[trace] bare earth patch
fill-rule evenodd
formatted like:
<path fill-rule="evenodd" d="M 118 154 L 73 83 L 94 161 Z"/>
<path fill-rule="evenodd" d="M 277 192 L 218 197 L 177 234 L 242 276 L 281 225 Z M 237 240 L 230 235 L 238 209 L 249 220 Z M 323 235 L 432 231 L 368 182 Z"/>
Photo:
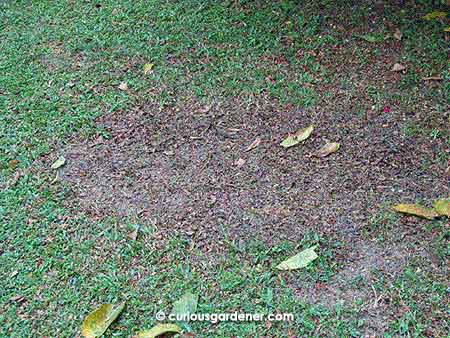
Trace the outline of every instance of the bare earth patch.
<path fill-rule="evenodd" d="M 111 134 L 109 138 L 97 137 L 88 141 L 73 140 L 65 155 L 68 162 L 63 172 L 63 178 L 72 189 L 75 203 L 95 218 L 115 217 L 136 219 L 153 223 L 156 229 L 147 240 L 166 238 L 179 233 L 190 239 L 194 246 L 206 252 L 221 252 L 225 241 L 245 243 L 256 238 L 271 246 L 285 239 L 296 241 L 312 230 L 326 238 L 340 239 L 348 250 L 340 260 L 341 270 L 329 283 L 307 288 L 291 283 L 299 297 L 309 302 L 331 306 L 340 303 L 353 303 L 360 298 L 368 304 L 364 317 L 369 320 L 368 334 L 383 332 L 389 311 L 389 301 L 373 289 L 374 271 L 381 271 L 392 279 L 407 265 L 412 256 L 422 257 L 431 263 L 431 269 L 438 270 L 439 263 L 426 247 L 414 247 L 414 241 L 426 242 L 420 229 L 425 223 L 406 220 L 398 229 L 399 237 L 407 238 L 412 245 L 401 243 L 387 247 L 360 235 L 371 226 L 371 219 L 394 203 L 433 199 L 450 195 L 448 164 L 439 162 L 439 154 L 449 150 L 443 141 L 420 137 L 406 137 L 404 131 L 407 121 L 422 120 L 424 110 L 407 110 L 395 101 L 387 102 L 389 110 L 372 106 L 366 90 L 368 85 L 385 87 L 394 86 L 400 75 L 388 73 L 383 77 L 379 75 L 380 68 L 389 68 L 380 61 L 369 74 L 349 72 L 355 66 L 349 63 L 337 75 L 358 85 L 353 89 L 337 82 L 318 88 L 321 96 L 313 109 L 283 107 L 267 98 L 256 98 L 249 102 L 238 98 L 219 101 L 204 105 L 193 99 L 174 107 L 160 109 L 156 104 L 146 103 L 127 112 L 119 112 L 105 116 L 97 122 Z M 285 136 L 311 124 L 316 125 L 313 134 L 304 144 L 286 150 L 278 145 Z M 335 154 L 321 160 L 311 155 L 327 142 L 339 142 L 342 148 Z M 259 136 L 261 143 L 251 151 L 245 151 Z M 432 103 L 427 102 L 427 112 L 432 112 Z M 355 284 L 356 278 L 365 281 L 364 285 Z M 437 120 L 445 121 L 446 116 L 438 116 Z"/>

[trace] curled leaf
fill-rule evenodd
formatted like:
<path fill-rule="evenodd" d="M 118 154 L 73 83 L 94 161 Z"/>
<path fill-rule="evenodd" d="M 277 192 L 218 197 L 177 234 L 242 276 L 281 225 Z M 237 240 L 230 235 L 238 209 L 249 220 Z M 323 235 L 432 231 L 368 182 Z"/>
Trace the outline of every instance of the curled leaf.
<path fill-rule="evenodd" d="M 439 214 L 433 209 L 421 206 L 422 205 L 412 204 L 398 204 L 394 206 L 392 208 L 398 212 L 412 215 L 432 220 L 433 219 L 439 216 Z"/>
<path fill-rule="evenodd" d="M 174 324 L 157 324 L 157 325 L 152 328 L 153 329 L 143 331 L 139 333 L 138 332 L 137 338 L 154 338 L 162 334 L 171 332 L 172 333 L 180 333 L 181 329 L 178 325 Z"/>
<path fill-rule="evenodd" d="M 280 263 L 276 268 L 279 270 L 292 270 L 301 268 L 305 267 L 310 263 L 315 260 L 318 256 L 315 251 L 315 249 L 319 246 L 317 245 L 313 246 L 313 247 L 306 249 L 299 253 Z"/>
<path fill-rule="evenodd" d="M 334 142 L 324 145 L 315 155 L 318 157 L 325 157 L 339 150 L 341 144 Z"/>
<path fill-rule="evenodd" d="M 65 158 L 63 156 L 59 157 L 51 166 L 51 169 L 54 169 L 55 170 L 63 166 L 66 162 Z"/>
<path fill-rule="evenodd" d="M 103 334 L 114 320 L 116 319 L 125 307 L 125 302 L 117 304 L 103 304 L 98 308 L 89 314 L 84 320 L 82 326 L 82 335 L 87 338 L 93 338 L 102 336 Z"/>
<path fill-rule="evenodd" d="M 303 129 L 298 130 L 295 134 L 290 135 L 280 143 L 281 146 L 287 148 L 294 146 L 303 141 L 307 139 L 311 134 L 314 129 L 314 128 L 313 124 L 308 127 Z"/>
<path fill-rule="evenodd" d="M 447 16 L 447 12 L 439 11 L 434 11 L 432 12 L 431 12 L 422 17 L 423 19 L 428 20 L 432 20 L 438 18 L 443 18 Z"/>
<path fill-rule="evenodd" d="M 439 199 L 441 200 L 436 200 L 434 203 L 434 208 L 439 215 L 450 217 L 450 199 Z"/>

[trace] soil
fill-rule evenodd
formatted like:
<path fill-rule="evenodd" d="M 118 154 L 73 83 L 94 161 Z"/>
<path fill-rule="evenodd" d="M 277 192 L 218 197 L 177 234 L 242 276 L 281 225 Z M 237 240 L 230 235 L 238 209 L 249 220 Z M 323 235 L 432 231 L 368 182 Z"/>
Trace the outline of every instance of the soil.
<path fill-rule="evenodd" d="M 192 97 L 175 106 L 161 108 L 153 102 L 144 102 L 128 111 L 120 111 L 100 118 L 97 123 L 109 132 L 109 137 L 98 136 L 87 141 L 75 137 L 65 154 L 67 161 L 62 177 L 72 190 L 71 207 L 79 208 L 96 218 L 118 217 L 152 223 L 156 229 L 150 238 L 167 238 L 175 234 L 185 236 L 199 249 L 207 253 L 222 252 L 225 240 L 243 244 L 258 238 L 270 247 L 283 240 L 298 241 L 309 231 L 314 231 L 324 238 L 339 239 L 347 249 L 340 261 L 341 269 L 324 288 L 304 288 L 292 285 L 300 298 L 328 306 L 361 298 L 369 301 L 373 308 L 367 310 L 367 316 L 378 332 L 383 330 L 383 318 L 389 315 L 387 303 L 369 286 L 375 271 L 383 271 L 392 276 L 397 275 L 415 254 L 431 261 L 431 269 L 438 267 L 433 253 L 426 248 L 402 243 L 386 246 L 362 235 L 365 229 L 369 229 L 375 216 L 399 202 L 428 201 L 450 195 L 450 165 L 439 160 L 439 155 L 450 150 L 443 140 L 416 136 L 406 136 L 404 131 L 407 121 L 432 121 L 442 126 L 449 118 L 434 112 L 434 103 L 424 100 L 421 107 L 405 107 L 395 100 L 388 100 L 384 107 L 373 107 L 365 89 L 370 85 L 380 88 L 395 88 L 403 74 L 389 72 L 390 65 L 382 58 L 376 63 L 358 69 L 352 61 L 338 62 L 347 58 L 344 52 L 333 51 L 335 60 L 323 58 L 324 67 L 331 62 L 335 65 L 336 79 L 331 83 L 315 86 L 319 96 L 313 108 L 287 107 L 267 97 L 254 98 L 250 104 L 241 98 L 221 99 L 206 105 Z M 425 222 L 406 217 L 398 226 L 398 236 L 412 243 L 426 241 L 420 229 Z M 281 148 L 280 143 L 288 134 L 312 124 L 316 127 L 312 136 L 302 144 L 288 149 Z M 340 142 L 341 149 L 327 158 L 318 158 L 312 155 L 327 142 Z M 350 283 L 360 276 L 368 283 L 359 289 Z M 351 88 L 341 84 L 343 78 L 357 85 Z M 254 149 L 246 150 L 258 137 L 262 140 Z"/>

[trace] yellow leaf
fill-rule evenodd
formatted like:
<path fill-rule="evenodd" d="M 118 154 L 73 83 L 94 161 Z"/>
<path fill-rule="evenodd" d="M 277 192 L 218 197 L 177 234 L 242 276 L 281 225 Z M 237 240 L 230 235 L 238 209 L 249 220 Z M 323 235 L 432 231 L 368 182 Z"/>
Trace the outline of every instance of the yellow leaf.
<path fill-rule="evenodd" d="M 180 333 L 181 329 L 178 325 L 174 324 L 157 324 L 157 325 L 152 328 L 153 329 L 143 331 L 139 333 L 138 332 L 137 338 L 154 338 L 162 334 L 170 332 L 176 333 Z"/>
<path fill-rule="evenodd" d="M 441 200 L 436 200 L 434 203 L 434 208 L 439 215 L 450 217 L 450 199 L 439 199 Z"/>
<path fill-rule="evenodd" d="M 287 148 L 294 146 L 303 141 L 307 139 L 311 134 L 314 129 L 314 125 L 310 125 L 309 127 L 302 129 L 298 130 L 295 134 L 289 136 L 281 142 L 280 146 Z"/>
<path fill-rule="evenodd" d="M 399 212 L 416 216 L 428 219 L 433 219 L 439 216 L 439 214 L 433 209 L 425 207 L 415 204 L 398 204 L 393 207 L 393 209 Z"/>
<path fill-rule="evenodd" d="M 146 75 L 151 72 L 154 66 L 154 64 L 152 63 L 148 63 L 143 66 L 143 71 L 145 75 Z"/>
<path fill-rule="evenodd" d="M 317 245 L 313 246 L 313 247 L 306 249 L 299 253 L 280 263 L 276 268 L 279 270 L 292 270 L 301 268 L 305 267 L 311 262 L 317 258 L 318 256 L 315 251 L 315 249 L 319 246 Z"/>
<path fill-rule="evenodd" d="M 65 158 L 63 156 L 59 157 L 51 166 L 51 169 L 54 169 L 55 170 L 63 166 L 66 162 Z"/>
<path fill-rule="evenodd" d="M 447 12 L 439 11 L 434 11 L 429 13 L 422 17 L 427 20 L 432 20 L 438 18 L 443 18 L 447 16 Z"/>
<path fill-rule="evenodd" d="M 445 28 L 444 27 L 444 32 L 450 32 L 450 26 Z"/>
<path fill-rule="evenodd" d="M 316 154 L 317 157 L 325 157 L 339 150 L 340 146 L 340 144 L 335 142 L 331 142 L 333 143 L 329 143 L 323 146 Z"/>
<path fill-rule="evenodd" d="M 125 301 L 116 305 L 114 304 L 103 304 L 98 308 L 89 314 L 84 320 L 82 326 L 82 335 L 87 338 L 93 338 L 102 336 L 103 334 L 114 320 L 116 319 L 125 307 Z"/>

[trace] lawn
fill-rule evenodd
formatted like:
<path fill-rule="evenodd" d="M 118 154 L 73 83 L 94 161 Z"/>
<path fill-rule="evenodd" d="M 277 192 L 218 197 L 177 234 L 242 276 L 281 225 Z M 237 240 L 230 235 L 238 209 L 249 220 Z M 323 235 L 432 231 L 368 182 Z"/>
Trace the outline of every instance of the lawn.
<path fill-rule="evenodd" d="M 423 18 L 430 11 L 449 11 L 446 5 L 427 1 L 375 3 L 368 1 L 158 1 L 48 1 L 0 1 L 0 337 L 80 337 L 83 318 L 101 304 L 127 301 L 124 311 L 105 333 L 105 337 L 129 337 L 156 324 L 157 311 L 171 312 L 172 304 L 188 291 L 199 295 L 197 313 L 293 313 L 294 321 L 192 322 L 182 325 L 184 337 L 334 337 L 386 336 L 443 337 L 448 335 L 449 219 L 424 220 L 394 212 L 392 204 L 418 202 L 429 206 L 435 198 L 450 198 L 450 70 L 448 66 L 449 17 Z M 276 266 L 283 260 L 316 244 L 318 257 L 304 269 L 278 272 Z M 279 143 L 290 133 L 314 124 L 312 136 L 301 145 L 285 149 Z M 326 142 L 340 142 L 341 148 L 324 159 L 312 156 Z M 50 166 L 63 155 L 66 164 L 54 170 Z M 393 72 L 395 63 L 406 69 Z"/>

